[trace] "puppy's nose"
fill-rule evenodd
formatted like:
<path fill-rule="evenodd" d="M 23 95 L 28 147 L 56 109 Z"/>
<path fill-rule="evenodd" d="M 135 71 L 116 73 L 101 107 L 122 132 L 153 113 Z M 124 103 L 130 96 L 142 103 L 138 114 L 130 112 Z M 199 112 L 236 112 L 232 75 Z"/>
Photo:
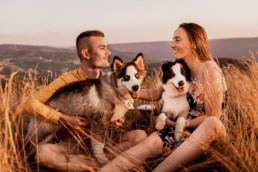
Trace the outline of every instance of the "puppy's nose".
<path fill-rule="evenodd" d="M 184 81 L 179 81 L 178 84 L 180 86 L 184 86 L 185 82 L 184 84 Z"/>
<path fill-rule="evenodd" d="M 137 85 L 136 85 L 132 87 L 133 91 L 138 91 L 139 90 L 139 86 Z"/>

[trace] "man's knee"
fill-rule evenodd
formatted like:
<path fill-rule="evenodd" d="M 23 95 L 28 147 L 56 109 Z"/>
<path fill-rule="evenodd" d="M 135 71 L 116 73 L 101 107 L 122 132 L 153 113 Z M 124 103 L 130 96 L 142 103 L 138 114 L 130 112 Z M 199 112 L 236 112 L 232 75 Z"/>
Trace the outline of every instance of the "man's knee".
<path fill-rule="evenodd" d="M 47 158 L 50 152 L 50 149 L 48 145 L 46 144 L 38 146 L 38 149 L 35 155 L 35 160 L 38 162 L 45 164 L 48 158 Z"/>
<path fill-rule="evenodd" d="M 163 149 L 163 143 L 160 137 L 157 132 L 155 132 L 153 133 L 146 138 L 142 143 L 144 145 L 145 145 L 146 148 L 153 152 L 153 155 L 157 155 L 162 153 Z"/>
<path fill-rule="evenodd" d="M 65 150 L 61 147 L 56 146 L 58 145 L 52 144 L 44 144 L 39 146 L 35 156 L 35 160 L 37 160 L 37 162 L 38 162 L 43 165 L 43 164 L 46 165 L 51 164 L 51 158 L 56 156 L 53 154 L 64 152 Z"/>
<path fill-rule="evenodd" d="M 131 133 L 130 139 L 133 145 L 135 145 L 142 141 L 142 140 L 146 139 L 148 135 L 147 134 L 145 131 L 141 130 L 134 130 L 133 133 Z"/>

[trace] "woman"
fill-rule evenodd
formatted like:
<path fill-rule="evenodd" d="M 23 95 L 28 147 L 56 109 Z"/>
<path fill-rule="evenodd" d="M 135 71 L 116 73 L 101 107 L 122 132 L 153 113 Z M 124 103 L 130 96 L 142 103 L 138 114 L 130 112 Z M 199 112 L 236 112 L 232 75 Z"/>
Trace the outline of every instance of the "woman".
<path fill-rule="evenodd" d="M 224 124 L 219 119 L 222 114 L 223 108 L 222 108 L 227 88 L 226 83 L 221 70 L 218 65 L 214 62 L 209 49 L 207 36 L 205 30 L 200 26 L 194 23 L 183 23 L 175 30 L 171 46 L 174 51 L 176 59 L 183 59 L 190 69 L 193 83 L 190 90 L 191 96 L 195 102 L 195 106 L 191 107 L 195 117 L 187 122 L 187 128 L 191 129 L 195 129 L 190 136 L 182 143 L 178 143 L 168 146 L 174 148 L 175 148 L 170 155 L 153 170 L 158 172 L 175 171 L 183 167 L 200 156 L 209 146 L 213 142 L 226 135 Z M 156 156 L 166 152 L 167 141 L 160 136 L 163 131 L 158 132 L 154 132 L 144 140 L 117 157 L 101 169 L 99 171 L 108 171 L 112 168 L 112 171 L 125 171 L 141 164 L 150 157 Z M 132 95 L 135 97 L 146 100 L 160 100 L 163 90 L 162 85 L 155 89 L 148 89 L 142 90 L 136 95 Z M 166 125 L 173 127 L 175 126 L 175 122 L 166 120 Z M 194 109 L 197 107 L 202 107 L 204 108 Z"/>

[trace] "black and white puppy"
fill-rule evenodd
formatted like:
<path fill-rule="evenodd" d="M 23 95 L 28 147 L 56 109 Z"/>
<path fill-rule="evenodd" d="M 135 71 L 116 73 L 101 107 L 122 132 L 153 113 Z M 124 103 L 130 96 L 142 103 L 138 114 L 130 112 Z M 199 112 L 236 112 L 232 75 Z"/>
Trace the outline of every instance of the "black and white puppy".
<path fill-rule="evenodd" d="M 155 127 L 158 131 L 159 130 L 163 129 L 165 125 L 165 120 L 168 118 L 176 121 L 175 133 L 175 137 L 176 141 L 180 141 L 182 137 L 182 133 L 186 125 L 187 116 L 188 116 L 190 108 L 189 104 L 187 100 L 187 94 L 189 91 L 191 79 L 191 74 L 190 70 L 187 66 L 183 60 L 177 60 L 173 62 L 167 62 L 162 65 L 162 70 L 163 74 L 162 81 L 163 90 L 164 90 L 162 94 L 163 104 L 161 112 L 163 112 L 158 116 Z"/>

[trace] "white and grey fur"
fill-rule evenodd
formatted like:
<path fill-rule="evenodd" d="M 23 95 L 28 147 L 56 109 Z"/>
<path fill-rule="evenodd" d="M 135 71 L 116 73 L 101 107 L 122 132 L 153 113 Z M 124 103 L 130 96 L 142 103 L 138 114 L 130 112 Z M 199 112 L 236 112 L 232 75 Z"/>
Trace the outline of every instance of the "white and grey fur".
<path fill-rule="evenodd" d="M 128 109 L 133 107 L 133 98 L 125 99 L 124 96 L 125 88 L 130 92 L 139 90 L 144 77 L 146 73 L 144 63 L 143 55 L 140 52 L 133 61 L 129 63 L 125 63 L 118 57 L 115 56 L 111 66 L 112 72 L 105 75 L 98 79 L 90 79 L 73 83 L 59 90 L 48 100 L 47 104 L 57 110 L 67 115 L 73 115 L 86 116 L 89 121 L 90 119 L 90 133 L 98 142 L 91 140 L 91 146 L 95 157 L 99 163 L 103 165 L 107 163 L 108 159 L 104 153 L 104 134 L 107 128 L 112 126 L 111 123 L 124 116 Z M 63 127 L 59 124 L 55 124 L 38 119 L 34 117 L 31 117 L 27 134 L 25 138 L 27 157 L 32 155 L 36 152 L 35 143 L 42 144 L 50 142 L 53 138 L 55 133 Z"/>
<path fill-rule="evenodd" d="M 183 60 L 177 60 L 173 62 L 168 62 L 162 65 L 162 70 L 163 74 L 162 81 L 163 90 L 164 90 L 162 94 L 163 104 L 161 112 L 163 112 L 158 116 L 155 127 L 158 131 L 159 130 L 163 129 L 165 125 L 165 120 L 168 118 L 176 121 L 175 132 L 175 137 L 176 141 L 180 141 L 182 137 L 182 134 L 186 124 L 187 117 L 189 113 L 190 108 L 189 104 L 187 100 L 187 94 L 189 91 L 191 79 L 191 74 L 189 69 Z"/>

